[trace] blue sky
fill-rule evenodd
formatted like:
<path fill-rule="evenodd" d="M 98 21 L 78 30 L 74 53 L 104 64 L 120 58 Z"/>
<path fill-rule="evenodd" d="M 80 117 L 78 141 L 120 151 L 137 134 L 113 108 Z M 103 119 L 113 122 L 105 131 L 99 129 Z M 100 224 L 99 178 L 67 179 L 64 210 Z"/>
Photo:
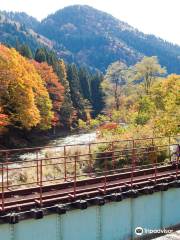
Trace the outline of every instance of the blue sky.
<path fill-rule="evenodd" d="M 180 0 L 0 0 L 0 10 L 17 11 L 23 11 L 35 17 L 40 20 L 45 17 L 49 14 L 54 12 L 64 7 L 69 5 L 80 4 L 84 4 L 89 5 L 101 10 L 105 11 L 137 28 L 145 33 L 152 33 L 158 36 L 174 43 L 180 44 L 180 34 L 179 30 L 180 18 Z"/>

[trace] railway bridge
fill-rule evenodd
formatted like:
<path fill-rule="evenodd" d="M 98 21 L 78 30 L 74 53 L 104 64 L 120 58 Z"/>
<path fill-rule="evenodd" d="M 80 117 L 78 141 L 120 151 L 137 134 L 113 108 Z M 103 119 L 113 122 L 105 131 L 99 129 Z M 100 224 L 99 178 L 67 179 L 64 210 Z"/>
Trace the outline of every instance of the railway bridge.
<path fill-rule="evenodd" d="M 0 239 L 5 240 L 94 240 L 108 240 L 151 239 L 164 233 L 169 233 L 180 225 L 180 184 L 179 161 L 179 136 L 174 137 L 138 139 L 122 141 L 104 142 L 85 144 L 38 148 L 17 149 L 0 151 L 1 164 L 0 171 L 1 182 L 0 187 Z"/>

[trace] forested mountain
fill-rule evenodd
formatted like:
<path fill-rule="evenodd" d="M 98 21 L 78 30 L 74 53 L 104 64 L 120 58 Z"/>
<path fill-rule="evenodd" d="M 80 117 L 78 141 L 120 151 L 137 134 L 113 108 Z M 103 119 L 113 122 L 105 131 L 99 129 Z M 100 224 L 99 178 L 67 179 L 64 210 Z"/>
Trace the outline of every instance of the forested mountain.
<path fill-rule="evenodd" d="M 180 46 L 175 46 L 167 42 L 152 35 L 146 35 L 123 22 L 106 13 L 100 11 L 88 6 L 83 6 L 77 5 L 73 6 L 67 7 L 59 11 L 43 20 L 38 29 L 39 32 L 49 38 L 56 41 L 64 46 L 66 50 L 64 51 L 59 51 L 61 56 L 65 54 L 67 58 L 75 61 L 81 64 L 85 63 L 93 67 L 104 71 L 110 63 L 118 60 L 122 61 L 128 65 L 131 65 L 135 63 L 144 55 L 151 56 L 153 55 L 158 56 L 161 65 L 167 66 L 168 72 L 180 72 Z"/>
<path fill-rule="evenodd" d="M 148 56 L 157 56 L 161 65 L 166 67 L 169 73 L 180 73 L 180 46 L 172 44 L 154 36 L 144 34 L 136 29 L 106 13 L 100 11 L 88 6 L 78 5 L 74 5 L 58 11 L 54 14 L 50 15 L 45 19 L 40 22 L 33 18 L 23 13 L 10 13 L 0 12 L 7 20 L 2 22 L 3 17 L 1 15 L 0 25 L 0 41 L 14 46 L 16 37 L 21 43 L 27 42 L 34 51 L 36 45 L 43 44 L 52 48 L 56 51 L 59 57 L 69 62 L 74 62 L 80 65 L 85 65 L 93 69 L 98 69 L 104 72 L 111 63 L 119 60 L 123 62 L 127 65 L 133 65 L 145 55 Z"/>

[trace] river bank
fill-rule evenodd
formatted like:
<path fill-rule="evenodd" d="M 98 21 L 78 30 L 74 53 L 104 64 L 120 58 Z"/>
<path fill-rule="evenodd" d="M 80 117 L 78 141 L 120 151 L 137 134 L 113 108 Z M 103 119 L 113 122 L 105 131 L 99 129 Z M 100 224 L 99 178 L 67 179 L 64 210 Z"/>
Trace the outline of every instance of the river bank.
<path fill-rule="evenodd" d="M 61 145 L 85 144 L 94 141 L 96 138 L 96 132 L 94 131 L 83 131 L 83 132 L 76 129 L 77 130 L 61 129 L 56 129 L 55 135 L 53 131 L 41 132 L 37 131 L 25 132 L 18 130 L 14 130 L 14 129 L 9 131 L 6 135 L 2 136 L 0 136 L 0 149 L 12 149 L 17 148 L 38 147 L 44 147 L 48 145 L 52 146 Z"/>

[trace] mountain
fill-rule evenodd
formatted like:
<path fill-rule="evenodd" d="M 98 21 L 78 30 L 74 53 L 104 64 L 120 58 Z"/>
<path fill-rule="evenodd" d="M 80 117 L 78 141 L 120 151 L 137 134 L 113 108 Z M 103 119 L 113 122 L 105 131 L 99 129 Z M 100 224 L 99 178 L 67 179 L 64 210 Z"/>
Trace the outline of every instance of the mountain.
<path fill-rule="evenodd" d="M 16 44 L 22 44 L 27 43 L 34 52 L 37 48 L 44 46 L 49 47 L 47 48 L 52 49 L 54 45 L 54 43 L 45 37 L 34 31 L 33 28 L 35 29 L 38 25 L 38 21 L 24 13 L 18 13 L 6 12 L 2 11 L 4 12 L 0 12 L 0 42 L 5 43 L 3 44 L 9 45 L 15 47 L 18 45 Z"/>
<path fill-rule="evenodd" d="M 129 65 L 133 65 L 144 56 L 156 56 L 159 58 L 161 65 L 166 67 L 169 73 L 180 73 L 180 46 L 168 42 L 154 36 L 145 34 L 132 27 L 126 23 L 121 21 L 106 13 L 85 5 L 75 5 L 64 8 L 49 16 L 40 22 L 29 16 L 23 13 L 16 13 L 6 14 L 7 18 L 14 22 L 18 22 L 34 35 L 33 40 L 39 43 L 37 35 L 38 36 L 43 39 L 44 38 L 57 53 L 59 57 L 64 59 L 69 62 L 75 62 L 81 65 L 87 65 L 93 69 L 98 69 L 104 72 L 109 64 L 115 61 L 120 60 Z M 44 45 L 43 41 L 40 42 Z"/>
<path fill-rule="evenodd" d="M 85 64 L 98 69 L 105 71 L 108 65 L 113 62 L 119 59 L 125 61 L 128 65 L 135 64 L 143 55 L 134 49 L 128 46 L 124 41 L 120 40 L 114 33 L 122 29 L 126 29 L 129 31 L 134 31 L 134 29 L 128 25 L 116 19 L 110 15 L 106 13 L 100 11 L 88 6 L 77 5 L 71 6 L 58 11 L 54 14 L 49 16 L 40 23 L 38 30 L 38 32 L 47 37 L 54 40 L 60 44 L 64 47 L 58 50 L 59 56 L 63 56 L 70 61 L 74 61 L 80 64 Z"/>

